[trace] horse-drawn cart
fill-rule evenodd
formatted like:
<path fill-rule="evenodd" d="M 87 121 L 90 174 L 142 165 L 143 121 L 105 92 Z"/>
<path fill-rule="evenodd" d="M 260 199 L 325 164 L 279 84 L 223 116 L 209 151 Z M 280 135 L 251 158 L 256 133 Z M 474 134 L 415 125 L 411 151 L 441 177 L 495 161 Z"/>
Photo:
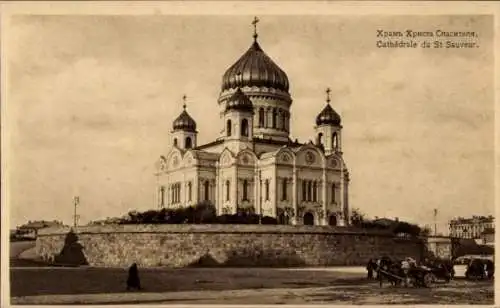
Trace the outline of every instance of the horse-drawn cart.
<path fill-rule="evenodd" d="M 393 285 L 398 286 L 402 284 L 406 286 L 423 287 L 432 287 L 436 282 L 441 281 L 449 282 L 453 277 L 453 268 L 444 263 L 434 264 L 430 266 L 416 265 L 416 264 L 404 270 L 401 263 L 392 261 L 389 259 L 382 259 L 380 262 L 380 267 L 378 271 L 379 278 L 381 286 L 384 279 L 388 280 Z"/>
<path fill-rule="evenodd" d="M 392 285 L 397 286 L 403 285 L 407 286 L 422 287 L 432 287 L 433 285 L 438 279 L 431 269 L 420 267 L 416 267 L 408 270 L 408 274 L 406 276 L 403 270 L 390 269 L 386 270 L 381 269 L 379 270 L 380 280 L 387 279 Z"/>

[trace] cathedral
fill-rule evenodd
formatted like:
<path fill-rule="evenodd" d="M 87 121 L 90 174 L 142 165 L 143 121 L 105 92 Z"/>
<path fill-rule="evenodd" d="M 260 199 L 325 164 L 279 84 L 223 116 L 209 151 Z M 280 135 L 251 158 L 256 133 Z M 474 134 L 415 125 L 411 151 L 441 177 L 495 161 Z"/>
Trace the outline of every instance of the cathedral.
<path fill-rule="evenodd" d="M 280 224 L 308 225 L 332 225 L 341 226 L 349 224 L 349 207 L 348 198 L 349 174 L 343 159 L 341 117 L 330 105 L 330 90 L 326 89 L 326 101 L 315 119 L 313 142 L 301 143 L 290 138 L 290 109 L 292 102 L 287 74 L 264 52 L 258 41 L 256 26 L 259 19 L 255 18 L 253 40 L 250 47 L 223 75 L 221 90 L 217 103 L 220 116 L 220 137 L 206 144 L 197 144 L 197 124 L 187 111 L 184 95 L 184 111 L 174 120 L 170 136 L 171 148 L 166 156 L 161 156 L 158 165 L 157 180 L 158 208 L 174 208 L 202 203 L 209 203 L 215 206 L 218 214 L 232 214 L 243 211 L 276 218 Z"/>

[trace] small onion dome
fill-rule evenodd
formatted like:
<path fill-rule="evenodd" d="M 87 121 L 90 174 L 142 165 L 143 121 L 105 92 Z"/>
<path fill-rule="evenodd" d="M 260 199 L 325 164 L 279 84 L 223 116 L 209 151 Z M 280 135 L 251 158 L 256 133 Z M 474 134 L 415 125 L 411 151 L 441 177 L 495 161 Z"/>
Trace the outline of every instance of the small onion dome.
<path fill-rule="evenodd" d="M 316 123 L 318 126 L 327 124 L 331 125 L 340 126 L 341 120 L 341 118 L 339 114 L 331 107 L 329 103 L 328 103 L 321 112 L 320 112 L 316 118 Z"/>
<path fill-rule="evenodd" d="M 248 96 L 243 93 L 239 87 L 234 94 L 227 100 L 226 105 L 225 111 L 234 110 L 253 112 L 253 106 L 252 102 L 248 97 Z"/>
<path fill-rule="evenodd" d="M 275 64 L 265 53 L 261 48 L 256 40 L 255 40 L 249 49 L 241 56 L 239 60 L 235 63 L 224 73 L 222 83 L 222 91 L 239 87 L 264 87 L 271 88 L 288 92 L 289 88 L 289 83 L 288 78 L 284 71 Z M 241 77 L 237 76 L 241 73 Z"/>
<path fill-rule="evenodd" d="M 174 120 L 173 125 L 173 129 L 176 130 L 192 131 L 192 132 L 196 131 L 196 123 L 192 117 L 188 114 L 186 110 L 186 106 L 184 104 L 184 109 L 182 113 Z"/>

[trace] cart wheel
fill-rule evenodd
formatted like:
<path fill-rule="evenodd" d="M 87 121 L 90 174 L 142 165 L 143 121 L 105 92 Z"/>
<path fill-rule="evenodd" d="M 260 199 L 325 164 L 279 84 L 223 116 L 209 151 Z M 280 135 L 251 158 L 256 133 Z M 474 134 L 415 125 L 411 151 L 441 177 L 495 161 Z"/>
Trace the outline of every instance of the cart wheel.
<path fill-rule="evenodd" d="M 436 280 L 436 279 L 435 275 L 431 273 L 426 273 L 424 277 L 424 281 L 425 287 L 432 287 L 434 284 Z"/>

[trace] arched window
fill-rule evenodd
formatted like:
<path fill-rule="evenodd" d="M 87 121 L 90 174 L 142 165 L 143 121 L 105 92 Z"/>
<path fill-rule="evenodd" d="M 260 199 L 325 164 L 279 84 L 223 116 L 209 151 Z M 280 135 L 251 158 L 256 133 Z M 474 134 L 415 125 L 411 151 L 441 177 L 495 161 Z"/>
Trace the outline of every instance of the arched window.
<path fill-rule="evenodd" d="M 283 179 L 282 186 L 282 200 L 287 200 L 287 180 L 285 179 Z"/>
<path fill-rule="evenodd" d="M 286 213 L 282 212 L 278 215 L 278 224 L 286 224 L 285 219 L 286 221 L 285 217 L 285 214 Z"/>
<path fill-rule="evenodd" d="M 337 150 L 338 148 L 338 137 L 336 131 L 334 134 L 333 132 L 332 141 L 332 145 L 334 150 Z"/>
<path fill-rule="evenodd" d="M 336 201 L 336 186 L 334 182 L 331 187 L 332 187 L 331 194 L 332 203 L 335 203 Z"/>
<path fill-rule="evenodd" d="M 204 182 L 204 197 L 205 201 L 208 201 L 209 199 L 209 182 L 208 180 Z"/>
<path fill-rule="evenodd" d="M 172 203 L 174 203 L 174 204 L 178 202 L 177 199 L 177 184 L 173 184 L 172 187 Z"/>
<path fill-rule="evenodd" d="M 241 135 L 243 136 L 247 136 L 249 135 L 248 126 L 248 121 L 247 119 L 243 119 L 241 122 Z"/>
<path fill-rule="evenodd" d="M 259 110 L 259 127 L 264 127 L 265 125 L 265 113 L 263 108 L 261 107 Z"/>
<path fill-rule="evenodd" d="M 243 201 L 248 201 L 248 181 L 245 179 L 243 182 Z"/>
<path fill-rule="evenodd" d="M 192 201 L 192 185 L 190 181 L 188 184 L 188 201 Z"/>
<path fill-rule="evenodd" d="M 268 201 L 269 199 L 269 181 L 267 178 L 265 181 L 265 200 Z"/>
<path fill-rule="evenodd" d="M 316 202 L 317 200 L 317 184 L 315 181 L 313 184 L 313 202 Z"/>
<path fill-rule="evenodd" d="M 190 149 L 192 146 L 192 141 L 191 137 L 186 137 L 185 142 L 185 147 L 186 149 Z"/>
<path fill-rule="evenodd" d="M 303 224 L 306 225 L 314 225 L 314 215 L 310 212 L 308 212 L 304 214 L 303 219 Z"/>
<path fill-rule="evenodd" d="M 178 144 L 177 138 L 174 138 L 173 142 L 174 146 L 177 146 Z"/>
<path fill-rule="evenodd" d="M 161 207 L 164 207 L 165 205 L 165 188 L 166 187 L 162 186 L 160 188 L 160 203 Z"/>
<path fill-rule="evenodd" d="M 337 217 L 334 213 L 333 215 L 330 215 L 329 218 L 329 225 L 332 226 L 336 226 L 337 224 Z"/>
<path fill-rule="evenodd" d="M 307 187 L 307 201 L 311 201 L 312 197 L 311 199 L 312 191 L 312 183 L 313 182 L 309 181 L 306 183 L 308 184 Z"/>
<path fill-rule="evenodd" d="M 285 111 L 282 111 L 281 114 L 281 120 L 280 125 L 281 123 L 280 127 L 281 125 L 280 129 L 284 131 L 286 128 L 285 124 L 286 120 L 286 115 Z"/>
<path fill-rule="evenodd" d="M 277 112 L 276 108 L 273 108 L 272 111 L 272 128 L 276 128 L 277 126 Z"/>
<path fill-rule="evenodd" d="M 322 141 L 323 135 L 323 133 L 319 133 L 318 136 L 317 143 L 319 144 L 323 144 L 323 139 Z"/>
<path fill-rule="evenodd" d="M 226 130 L 227 136 L 231 136 L 232 130 L 231 132 L 232 127 L 231 120 L 227 120 Z"/>
<path fill-rule="evenodd" d="M 228 179 L 226 182 L 226 201 L 229 201 L 230 199 L 230 182 Z"/>

